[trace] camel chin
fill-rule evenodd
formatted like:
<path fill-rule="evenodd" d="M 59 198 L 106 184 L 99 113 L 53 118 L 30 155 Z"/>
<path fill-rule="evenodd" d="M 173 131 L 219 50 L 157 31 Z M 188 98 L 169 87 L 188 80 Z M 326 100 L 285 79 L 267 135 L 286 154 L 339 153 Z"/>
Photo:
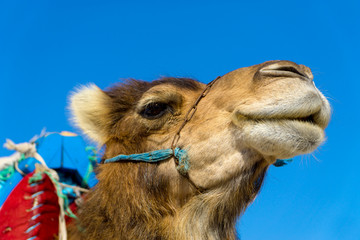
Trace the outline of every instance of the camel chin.
<path fill-rule="evenodd" d="M 291 158 L 297 155 L 313 152 L 325 139 L 324 130 L 319 126 L 313 123 L 299 120 L 277 120 L 276 121 L 272 120 L 263 120 L 259 121 L 249 120 L 243 127 L 244 140 L 247 145 L 261 153 L 264 156 L 272 156 L 272 162 L 276 159 L 282 159 Z"/>

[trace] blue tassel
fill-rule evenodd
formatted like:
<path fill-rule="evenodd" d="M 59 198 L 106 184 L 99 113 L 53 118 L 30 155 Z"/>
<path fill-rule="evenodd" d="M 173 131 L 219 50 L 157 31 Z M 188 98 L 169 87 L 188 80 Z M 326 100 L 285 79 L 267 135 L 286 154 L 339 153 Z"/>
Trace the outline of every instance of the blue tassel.
<path fill-rule="evenodd" d="M 284 166 L 293 161 L 293 159 L 277 159 L 275 163 L 273 165 L 276 167 L 280 167 Z"/>
<path fill-rule="evenodd" d="M 186 150 L 183 150 L 179 148 L 175 148 L 175 157 L 178 159 L 179 163 L 177 167 L 176 167 L 180 174 L 184 176 L 186 176 L 189 170 L 190 166 L 189 162 L 189 158 Z"/>

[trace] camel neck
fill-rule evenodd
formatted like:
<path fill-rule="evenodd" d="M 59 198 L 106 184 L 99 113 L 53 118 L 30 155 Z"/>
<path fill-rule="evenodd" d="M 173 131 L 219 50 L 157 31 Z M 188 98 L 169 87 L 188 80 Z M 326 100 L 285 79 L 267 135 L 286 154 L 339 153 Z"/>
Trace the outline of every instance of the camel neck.
<path fill-rule="evenodd" d="M 79 213 L 80 227 L 87 230 L 79 233 L 81 237 L 77 236 L 78 239 L 177 239 L 235 239 L 235 225 L 237 217 L 255 197 L 263 178 L 266 168 L 260 173 L 253 172 L 255 168 L 244 171 L 244 174 L 218 187 L 199 194 L 189 195 L 184 203 L 178 204 L 176 199 L 169 194 L 170 190 L 167 179 L 156 178 L 156 168 L 144 163 L 129 163 L 111 165 L 107 164 L 102 165 L 98 176 L 100 180 L 94 191 L 90 195 Z"/>

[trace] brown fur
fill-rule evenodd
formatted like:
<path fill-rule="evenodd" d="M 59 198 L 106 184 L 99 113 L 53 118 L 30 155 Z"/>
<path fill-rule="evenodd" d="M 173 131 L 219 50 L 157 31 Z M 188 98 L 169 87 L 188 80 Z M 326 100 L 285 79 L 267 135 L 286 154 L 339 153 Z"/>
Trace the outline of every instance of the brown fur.
<path fill-rule="evenodd" d="M 206 190 L 200 192 L 185 178 L 176 171 L 174 161 L 170 159 L 159 164 L 153 164 L 129 162 L 101 164 L 97 170 L 99 182 L 87 197 L 87 200 L 79 212 L 79 219 L 70 230 L 71 239 L 230 239 L 236 239 L 235 224 L 237 218 L 253 200 L 260 189 L 269 165 L 273 163 L 277 157 L 286 157 L 313 151 L 323 141 L 323 131 L 329 120 L 329 106 L 326 100 L 311 83 L 312 77 L 310 70 L 304 66 L 285 61 L 274 61 L 237 70 L 226 75 L 218 81 L 208 95 L 198 106 L 197 112 L 181 133 L 181 137 L 178 146 L 187 150 L 190 157 L 190 165 L 189 177 L 195 185 Z M 168 148 L 175 133 L 184 119 L 185 114 L 204 88 L 204 84 L 185 78 L 164 78 L 151 83 L 133 80 L 115 86 L 106 91 L 101 91 L 93 85 L 72 96 L 72 110 L 75 116 L 74 122 L 101 145 L 105 145 L 104 159 L 121 154 L 130 154 Z M 165 102 L 170 110 L 157 119 L 145 119 L 141 114 L 143 107 L 152 102 Z"/>
<path fill-rule="evenodd" d="M 234 179 L 218 189 L 206 192 L 200 195 L 193 195 L 192 199 L 181 206 L 172 201 L 169 192 L 169 179 L 158 177 L 156 165 L 141 163 L 124 163 L 120 165 L 114 163 L 109 166 L 100 166 L 98 177 L 100 182 L 90 194 L 85 205 L 79 213 L 80 221 L 76 227 L 84 230 L 78 232 L 70 239 L 191 239 L 223 239 L 236 239 L 234 227 L 237 218 L 246 207 L 254 198 L 259 190 L 265 175 L 266 167 L 260 167 L 261 162 L 256 164 L 251 168 L 246 170 L 241 177 Z M 207 218 L 208 223 L 200 226 L 203 230 L 197 231 L 195 235 L 186 235 L 183 229 L 192 228 L 194 224 L 203 224 L 200 218 Z M 187 214 L 181 218 L 177 219 L 182 211 Z M 182 218 L 187 218 L 186 222 Z"/>

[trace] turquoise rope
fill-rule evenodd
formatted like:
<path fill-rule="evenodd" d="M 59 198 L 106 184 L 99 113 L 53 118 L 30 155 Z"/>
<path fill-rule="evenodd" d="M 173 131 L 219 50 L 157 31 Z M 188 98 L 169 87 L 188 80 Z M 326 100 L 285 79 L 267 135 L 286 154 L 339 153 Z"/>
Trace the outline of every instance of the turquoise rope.
<path fill-rule="evenodd" d="M 105 160 L 105 163 L 115 162 L 122 161 L 139 161 L 151 163 L 154 163 L 165 160 L 173 156 L 173 150 L 171 149 L 165 149 L 161 150 L 157 150 L 155 151 L 138 154 L 124 155 L 119 155 L 115 157 Z"/>
<path fill-rule="evenodd" d="M 174 157 L 178 159 L 178 164 L 177 169 L 182 175 L 186 175 L 188 172 L 190 167 L 188 153 L 187 155 L 187 151 L 179 148 L 175 148 L 174 151 L 171 149 L 156 150 L 154 151 L 138 154 L 124 155 L 119 155 L 109 159 L 105 159 L 104 163 L 109 163 L 123 161 L 140 161 L 150 163 L 155 163 L 166 160 L 174 156 Z"/>
<path fill-rule="evenodd" d="M 0 171 L 0 182 L 4 182 L 11 178 L 13 175 L 15 171 L 15 169 L 14 165 L 11 165 Z M 17 161 L 20 162 L 25 159 L 25 155 L 23 154 L 21 154 L 21 156 L 19 160 Z"/>
<path fill-rule="evenodd" d="M 80 184 L 84 187 L 86 187 L 88 186 L 88 182 L 90 175 L 94 170 L 95 165 L 96 167 L 97 161 L 97 152 L 95 147 L 89 146 L 85 148 L 86 153 L 87 152 L 91 151 L 91 152 L 88 157 L 89 162 L 87 170 L 85 175 L 82 181 L 82 184 Z"/>
<path fill-rule="evenodd" d="M 15 170 L 14 166 L 10 165 L 12 166 L 9 166 L 6 168 L 0 171 L 0 181 L 5 181 L 12 177 L 12 176 L 15 171 Z"/>

